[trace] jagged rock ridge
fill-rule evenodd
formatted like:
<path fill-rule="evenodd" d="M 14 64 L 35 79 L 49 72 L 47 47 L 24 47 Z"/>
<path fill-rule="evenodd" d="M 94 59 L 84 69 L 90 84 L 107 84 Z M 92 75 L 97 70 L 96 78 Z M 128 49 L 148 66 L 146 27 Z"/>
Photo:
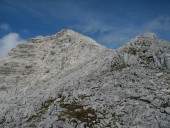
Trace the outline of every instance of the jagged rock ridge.
<path fill-rule="evenodd" d="M 98 44 L 93 40 L 78 33 L 71 30 L 63 30 L 54 35 L 45 37 L 41 36 L 31 39 L 11 50 L 7 57 L 0 61 L 0 127 L 12 128 L 17 127 L 43 127 L 47 128 L 51 127 L 56 128 L 62 127 L 67 128 L 81 128 L 116 127 L 120 128 L 135 127 L 169 127 L 170 123 L 170 56 L 170 45 L 167 41 L 159 40 L 154 33 L 147 33 L 139 35 L 125 45 L 116 50 L 110 50 Z"/>

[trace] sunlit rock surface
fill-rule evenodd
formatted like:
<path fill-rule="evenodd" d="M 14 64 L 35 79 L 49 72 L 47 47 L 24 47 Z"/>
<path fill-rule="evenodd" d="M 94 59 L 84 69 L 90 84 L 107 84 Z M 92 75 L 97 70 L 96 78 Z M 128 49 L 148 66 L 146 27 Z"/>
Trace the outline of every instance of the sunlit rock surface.
<path fill-rule="evenodd" d="M 163 40 L 158 39 L 155 34 L 151 33 L 142 34 L 136 37 L 120 48 L 115 50 L 108 49 L 100 45 L 93 40 L 74 31 L 70 30 L 63 30 L 54 35 L 45 37 L 40 36 L 29 40 L 11 50 L 7 57 L 0 60 L 0 128 L 36 128 L 110 128 L 140 128 L 168 128 L 170 125 L 170 43 Z"/>

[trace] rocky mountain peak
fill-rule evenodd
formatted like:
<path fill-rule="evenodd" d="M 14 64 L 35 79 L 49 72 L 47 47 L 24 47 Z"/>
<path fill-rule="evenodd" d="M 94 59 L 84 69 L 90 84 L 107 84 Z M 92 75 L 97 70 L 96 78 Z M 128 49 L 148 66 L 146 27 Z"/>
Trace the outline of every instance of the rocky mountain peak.
<path fill-rule="evenodd" d="M 147 32 L 148 33 L 140 34 L 139 36 L 152 39 L 157 39 L 157 35 L 155 33 Z"/>
<path fill-rule="evenodd" d="M 94 45 L 92 46 L 104 47 L 102 46 L 92 39 L 79 33 L 74 31 L 75 30 L 67 29 L 62 29 L 62 30 L 55 34 L 50 36 L 44 36 L 46 37 L 40 36 L 38 36 L 34 38 L 28 40 L 27 42 L 38 43 L 48 43 L 54 41 L 52 42 L 56 42 L 64 44 L 71 44 L 75 46 L 76 45 L 85 45 L 89 46 Z"/>
<path fill-rule="evenodd" d="M 117 50 L 111 50 L 104 47 L 97 43 L 92 39 L 76 32 L 72 30 L 63 30 L 58 33 L 51 36 L 40 36 L 28 40 L 22 44 L 17 45 L 17 47 L 12 50 L 7 57 L 0 61 L 0 127 L 7 128 L 39 127 L 40 128 L 58 127 L 69 128 L 85 128 L 124 127 L 170 127 L 170 102 L 169 98 L 170 90 L 170 44 L 165 41 L 159 39 L 152 33 L 147 33 L 139 35 Z"/>
<path fill-rule="evenodd" d="M 169 62 L 170 45 L 166 41 L 158 39 L 155 33 L 145 33 L 137 36 L 126 44 L 117 50 L 122 54 L 122 57 L 127 65 L 136 65 L 136 64 L 148 66 L 148 65 L 156 67 L 165 67 L 169 68 L 170 67 Z"/>
<path fill-rule="evenodd" d="M 62 29 L 61 31 L 56 34 L 57 36 L 57 34 L 71 36 L 78 36 L 79 34 L 79 33 L 73 30 L 69 29 Z"/>
<path fill-rule="evenodd" d="M 149 46 L 153 44 L 154 43 L 158 43 L 158 39 L 159 40 L 156 35 L 157 34 L 148 32 L 146 33 L 140 34 L 138 35 L 134 38 L 130 40 L 127 44 L 128 46 L 132 45 L 135 46 L 135 45 L 140 47 L 141 46 L 145 46 L 143 45 Z"/>

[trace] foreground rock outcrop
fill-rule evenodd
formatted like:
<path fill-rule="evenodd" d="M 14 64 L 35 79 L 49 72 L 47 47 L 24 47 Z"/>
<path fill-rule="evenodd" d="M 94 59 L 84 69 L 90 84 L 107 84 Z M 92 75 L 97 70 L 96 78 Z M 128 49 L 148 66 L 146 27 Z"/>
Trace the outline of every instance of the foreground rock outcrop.
<path fill-rule="evenodd" d="M 71 30 L 63 30 L 54 35 L 45 37 L 40 36 L 29 40 L 11 50 L 7 57 L 3 58 L 0 62 L 0 127 L 5 128 L 32 128 L 36 127 L 41 128 L 97 128 L 129 128 L 160 128 L 168 128 L 170 125 L 170 43 L 163 40 L 158 39 L 154 33 L 147 33 L 139 35 L 117 50 L 108 49 L 98 44 L 93 40 L 78 33 Z"/>

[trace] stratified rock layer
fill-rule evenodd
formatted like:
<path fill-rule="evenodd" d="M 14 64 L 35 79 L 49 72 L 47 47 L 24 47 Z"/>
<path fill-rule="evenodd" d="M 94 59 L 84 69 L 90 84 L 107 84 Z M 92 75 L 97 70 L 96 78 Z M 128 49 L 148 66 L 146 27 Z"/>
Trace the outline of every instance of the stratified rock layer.
<path fill-rule="evenodd" d="M 106 127 L 129 128 L 127 127 L 136 128 L 168 128 L 170 125 L 170 45 L 167 41 L 159 40 L 154 33 L 147 33 L 139 35 L 122 47 L 116 50 L 110 50 L 98 44 L 93 40 L 78 33 L 71 30 L 63 30 L 54 35 L 45 37 L 40 36 L 29 40 L 11 50 L 7 57 L 0 61 L 0 127 L 5 128 L 32 128 L 36 127 L 41 128 L 62 128 L 102 128 Z"/>

